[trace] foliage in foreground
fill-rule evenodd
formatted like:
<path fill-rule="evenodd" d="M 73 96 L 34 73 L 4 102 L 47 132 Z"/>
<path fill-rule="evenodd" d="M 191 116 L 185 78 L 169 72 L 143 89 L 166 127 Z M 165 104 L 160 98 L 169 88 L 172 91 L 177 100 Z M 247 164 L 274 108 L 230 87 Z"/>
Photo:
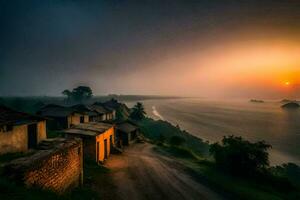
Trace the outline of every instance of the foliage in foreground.
<path fill-rule="evenodd" d="M 229 137 L 225 140 L 226 145 L 232 144 L 234 148 L 226 148 L 226 154 L 221 154 L 231 157 L 228 159 L 234 159 L 235 155 L 242 155 L 238 161 L 233 161 L 228 167 L 236 164 L 240 166 L 244 166 L 244 160 L 251 163 L 251 168 L 246 167 L 241 171 L 249 170 L 255 174 L 252 176 L 237 176 L 229 172 L 233 170 L 225 170 L 210 157 L 203 157 L 205 149 L 209 148 L 208 144 L 180 129 L 165 121 L 156 121 L 152 119 L 144 119 L 138 123 L 144 136 L 159 145 L 155 149 L 161 153 L 169 155 L 178 160 L 185 166 L 187 171 L 196 179 L 231 199 L 258 200 L 281 200 L 285 199 L 292 200 L 300 199 L 300 168 L 294 164 L 287 164 L 280 166 L 268 168 L 268 157 L 267 150 L 271 147 L 263 142 L 251 143 L 241 138 Z M 182 144 L 170 144 L 171 138 L 175 138 L 184 138 L 185 142 Z M 243 143 L 247 146 L 241 148 L 242 151 L 237 150 Z M 211 148 L 220 148 L 213 144 Z M 261 161 L 252 161 L 257 157 Z M 217 144 L 223 147 L 223 144 Z M 245 173 L 249 175 L 249 171 Z"/>
<path fill-rule="evenodd" d="M 252 176 L 237 176 L 220 169 L 213 160 L 202 157 L 191 149 L 180 146 L 174 146 L 164 143 L 164 145 L 159 145 L 154 148 L 160 153 L 166 154 L 171 156 L 185 166 L 187 172 L 191 174 L 191 176 L 200 182 L 207 185 L 214 190 L 220 193 L 229 199 L 258 200 L 281 200 L 285 199 L 292 200 L 296 200 L 300 199 L 300 186 L 299 188 L 300 168 L 296 165 L 290 164 L 272 168 L 272 170 L 268 169 L 268 173 Z"/>
<path fill-rule="evenodd" d="M 254 175 L 260 172 L 264 172 L 269 165 L 268 149 L 272 147 L 263 141 L 252 143 L 240 137 L 232 136 L 225 137 L 222 140 L 222 144 L 215 143 L 210 146 L 210 153 L 213 154 L 217 166 L 222 169 L 227 171 L 230 173 L 238 175 Z"/>

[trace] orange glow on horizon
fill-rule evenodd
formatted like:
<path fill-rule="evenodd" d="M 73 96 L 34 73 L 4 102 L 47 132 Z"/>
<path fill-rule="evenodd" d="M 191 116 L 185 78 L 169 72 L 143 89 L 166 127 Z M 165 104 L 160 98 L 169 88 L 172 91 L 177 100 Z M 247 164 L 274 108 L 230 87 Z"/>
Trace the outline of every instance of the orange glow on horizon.
<path fill-rule="evenodd" d="M 161 80 L 157 81 L 163 83 L 167 80 L 171 80 L 177 88 L 173 91 L 181 90 L 191 94 L 199 93 L 205 96 L 229 96 L 232 94 L 238 96 L 251 96 L 260 95 L 266 97 L 287 97 L 291 93 L 297 93 L 300 89 L 300 41 L 296 40 L 280 40 L 267 39 L 263 40 L 249 40 L 229 42 L 206 49 L 193 49 L 193 52 L 183 53 L 164 60 L 157 65 L 161 69 L 155 70 L 158 78 L 162 72 L 168 76 L 163 76 Z M 166 90 L 170 91 L 168 84 L 160 84 L 160 88 L 164 85 L 168 86 Z M 177 73 L 170 73 L 171 70 Z"/>

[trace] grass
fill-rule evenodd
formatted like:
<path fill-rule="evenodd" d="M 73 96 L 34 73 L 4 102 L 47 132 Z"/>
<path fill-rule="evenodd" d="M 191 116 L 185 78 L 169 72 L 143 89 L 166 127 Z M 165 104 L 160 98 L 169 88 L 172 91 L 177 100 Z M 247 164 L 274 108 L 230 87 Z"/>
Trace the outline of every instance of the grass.
<path fill-rule="evenodd" d="M 182 130 L 178 127 L 173 126 L 173 125 L 168 122 L 160 120 L 156 121 L 150 118 L 146 118 L 146 119 L 139 121 L 136 122 L 139 126 L 141 130 L 145 137 L 158 143 L 166 143 L 166 141 L 169 141 L 172 137 L 177 136 L 182 137 L 185 141 L 183 145 L 181 146 L 191 149 L 198 154 L 204 155 L 208 155 L 209 143 L 205 142 L 199 138 L 194 136 L 183 130 Z"/>
<path fill-rule="evenodd" d="M 110 176 L 111 171 L 107 168 L 103 166 L 96 164 L 96 162 L 92 160 L 88 160 L 86 159 L 84 163 L 85 167 L 84 168 L 84 178 L 85 176 L 84 187 L 88 189 L 89 189 L 90 192 L 94 193 L 94 194 L 93 198 L 84 198 L 87 199 L 111 199 L 111 198 L 115 199 L 116 195 L 115 186 L 113 183 L 113 181 Z"/>
<path fill-rule="evenodd" d="M 155 149 L 159 152 L 165 155 L 170 156 L 174 159 L 178 161 L 185 166 L 186 170 L 189 174 L 200 182 L 208 186 L 214 190 L 226 196 L 230 199 L 259 200 L 284 200 L 282 199 L 293 200 L 300 199 L 300 193 L 299 188 L 287 188 L 283 186 L 285 185 L 276 184 L 277 180 L 283 178 L 275 176 L 270 180 L 264 177 L 258 178 L 244 178 L 232 176 L 218 169 L 215 164 L 214 161 L 197 154 L 191 150 L 183 147 L 178 147 L 165 144 L 163 145 L 158 145 Z"/>
<path fill-rule="evenodd" d="M 142 133 L 156 145 L 155 150 L 178 161 L 185 166 L 187 173 L 191 174 L 191 176 L 221 194 L 229 199 L 260 200 L 284 200 L 282 199 L 293 200 L 300 199 L 300 190 L 298 178 L 300 175 L 300 169 L 292 165 L 284 168 L 273 168 L 271 174 L 259 177 L 236 177 L 224 172 L 217 168 L 214 161 L 208 154 L 209 144 L 197 138 L 165 121 L 155 121 L 151 119 L 146 119 L 136 123 L 138 123 Z M 170 139 L 175 136 L 179 136 L 185 139 L 184 144 L 178 146 L 170 144 Z M 288 186 L 291 182 L 293 186 Z"/>

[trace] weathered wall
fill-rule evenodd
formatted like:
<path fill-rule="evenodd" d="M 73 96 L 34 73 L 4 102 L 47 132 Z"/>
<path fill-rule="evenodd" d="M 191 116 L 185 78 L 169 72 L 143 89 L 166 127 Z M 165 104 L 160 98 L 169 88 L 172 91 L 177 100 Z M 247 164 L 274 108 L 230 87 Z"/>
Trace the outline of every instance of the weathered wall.
<path fill-rule="evenodd" d="M 4 132 L 0 132 L 0 154 L 11 153 L 20 152 L 24 152 L 28 150 L 28 130 L 27 125 L 19 125 L 17 126 L 13 126 L 13 127 L 12 131 Z M 42 121 L 37 123 L 37 141 L 38 143 L 45 139 L 46 139 L 46 121 Z"/>
<path fill-rule="evenodd" d="M 95 139 L 96 141 L 95 137 L 87 137 L 83 139 L 84 156 L 92 160 L 96 157 L 96 146 Z"/>
<path fill-rule="evenodd" d="M 72 127 L 70 126 L 72 125 L 76 125 L 80 124 L 80 117 L 83 116 L 84 118 L 84 123 L 85 123 L 89 122 L 89 118 L 88 115 L 83 115 L 78 113 L 74 113 L 73 115 L 68 116 L 68 128 Z"/>
<path fill-rule="evenodd" d="M 96 156 L 96 161 L 98 161 L 103 162 L 105 159 L 105 149 L 104 140 L 107 139 L 107 151 L 109 156 L 111 150 L 110 147 L 110 136 L 112 136 L 112 144 L 114 144 L 114 139 L 115 129 L 116 128 L 112 127 L 105 132 L 101 134 L 96 137 L 96 145 L 98 141 L 100 145 L 99 151 L 99 155 L 98 159 Z"/>
<path fill-rule="evenodd" d="M 107 113 L 102 115 L 101 117 L 101 121 L 106 121 L 115 119 L 114 116 L 113 112 L 109 113 Z"/>
<path fill-rule="evenodd" d="M 116 110 L 113 110 L 113 114 L 112 117 L 114 121 L 116 118 Z"/>
<path fill-rule="evenodd" d="M 0 154 L 11 153 L 18 152 L 22 152 L 27 150 L 27 125 L 21 125 L 17 126 L 14 126 L 12 130 L 13 131 L 4 132 L 0 132 Z"/>
<path fill-rule="evenodd" d="M 42 122 L 38 122 L 37 125 L 37 134 L 38 132 L 37 137 L 38 137 L 37 139 L 38 143 L 39 143 L 47 138 L 46 127 L 46 121 L 40 121 Z"/>
<path fill-rule="evenodd" d="M 89 121 L 89 116 L 88 115 L 84 115 L 84 123 L 90 122 Z"/>
<path fill-rule="evenodd" d="M 62 193 L 68 190 L 78 186 L 82 184 L 83 170 L 82 149 L 82 143 L 80 139 L 71 139 L 73 140 L 68 140 L 57 148 L 49 150 L 40 150 L 35 154 L 29 157 L 25 158 L 18 159 L 9 164 L 5 167 L 6 173 L 10 175 L 10 177 L 20 182 L 22 180 L 25 185 L 29 187 L 35 187 L 43 189 L 51 190 L 58 193 Z"/>

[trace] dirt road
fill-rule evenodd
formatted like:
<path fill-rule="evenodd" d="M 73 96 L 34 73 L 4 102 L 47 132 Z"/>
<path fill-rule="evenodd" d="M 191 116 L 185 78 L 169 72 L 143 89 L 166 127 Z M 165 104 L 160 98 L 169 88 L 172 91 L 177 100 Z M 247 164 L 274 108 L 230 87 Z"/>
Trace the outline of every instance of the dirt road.
<path fill-rule="evenodd" d="M 138 200 L 148 199 L 155 200 L 163 199 L 165 200 L 170 199 L 175 200 L 179 199 L 181 200 L 186 199 L 190 200 L 195 199 L 199 200 L 204 199 L 223 199 L 223 198 L 205 186 L 197 182 L 184 171 L 181 165 L 170 159 L 153 151 L 152 144 L 135 144 L 126 149 L 124 153 L 120 155 L 112 155 L 105 165 L 107 167 L 111 169 L 111 174 L 114 184 L 116 187 L 116 194 L 119 199 Z"/>

